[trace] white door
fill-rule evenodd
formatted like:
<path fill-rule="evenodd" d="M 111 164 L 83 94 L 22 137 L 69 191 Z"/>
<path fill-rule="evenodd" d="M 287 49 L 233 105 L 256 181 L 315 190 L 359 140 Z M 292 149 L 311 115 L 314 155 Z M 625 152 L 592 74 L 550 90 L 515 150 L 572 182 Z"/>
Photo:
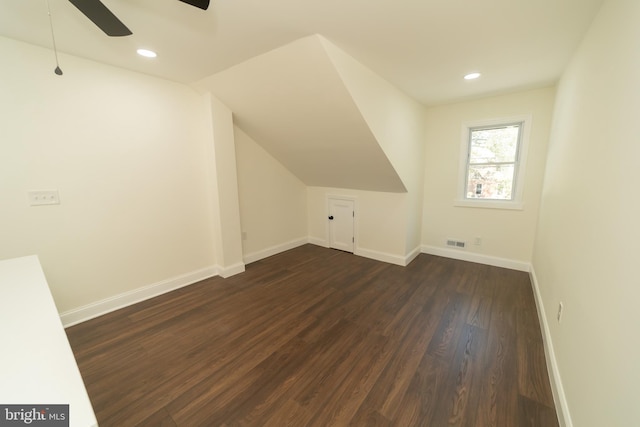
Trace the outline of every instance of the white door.
<path fill-rule="evenodd" d="M 329 247 L 353 253 L 354 251 L 354 215 L 355 213 L 353 200 L 337 199 L 329 198 Z"/>

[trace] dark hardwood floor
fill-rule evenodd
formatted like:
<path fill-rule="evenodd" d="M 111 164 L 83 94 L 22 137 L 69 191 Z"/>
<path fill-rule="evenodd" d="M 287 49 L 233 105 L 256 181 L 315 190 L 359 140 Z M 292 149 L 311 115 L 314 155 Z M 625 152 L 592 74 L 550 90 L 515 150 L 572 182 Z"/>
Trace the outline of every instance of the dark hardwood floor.
<path fill-rule="evenodd" d="M 528 274 L 520 272 L 422 254 L 405 268 L 315 246 L 306 245 L 248 265 L 245 273 L 227 279 L 213 278 L 66 329 L 100 426 L 397 426 L 456 426 L 553 427 L 558 425 L 548 379 L 539 324 Z"/>

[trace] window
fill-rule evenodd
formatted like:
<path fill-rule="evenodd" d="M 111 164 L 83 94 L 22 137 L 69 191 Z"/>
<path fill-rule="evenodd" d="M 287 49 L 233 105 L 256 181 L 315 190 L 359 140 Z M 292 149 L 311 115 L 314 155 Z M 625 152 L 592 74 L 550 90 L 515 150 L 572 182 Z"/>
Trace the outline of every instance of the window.
<path fill-rule="evenodd" d="M 469 132 L 469 143 L 466 181 L 467 185 L 465 198 L 472 198 L 498 200 L 513 200 L 513 190 L 522 122 L 498 126 L 471 128 Z"/>
<path fill-rule="evenodd" d="M 461 194 L 455 205 L 462 206 L 489 207 L 515 209 L 523 209 L 521 200 L 524 169 L 524 159 L 526 152 L 526 135 L 524 131 L 528 129 L 527 118 L 511 119 L 465 125 L 461 165 Z"/>

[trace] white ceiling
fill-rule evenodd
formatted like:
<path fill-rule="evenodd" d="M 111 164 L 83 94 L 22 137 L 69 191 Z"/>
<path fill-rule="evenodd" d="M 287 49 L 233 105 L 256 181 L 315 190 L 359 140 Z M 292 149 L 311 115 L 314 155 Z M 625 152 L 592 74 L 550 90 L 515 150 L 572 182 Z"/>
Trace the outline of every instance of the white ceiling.
<path fill-rule="evenodd" d="M 58 51 L 210 90 L 234 112 L 234 122 L 307 185 L 382 191 L 403 192 L 407 189 L 366 123 L 324 48 L 318 35 L 426 106 L 553 84 L 559 78 L 603 0 L 213 0 L 207 12 L 175 0 L 103 0 L 104 4 L 134 32 L 129 37 L 108 37 L 67 0 L 49 0 Z M 0 0 L 0 35 L 49 48 L 53 47 L 46 0 Z M 156 59 L 141 58 L 134 52 L 140 47 L 157 51 Z M 482 72 L 481 79 L 466 82 L 462 77 L 472 71 Z M 56 67 L 52 52 L 51 72 Z M 65 70 L 64 55 L 60 65 Z"/>
<path fill-rule="evenodd" d="M 320 34 L 353 57 L 426 106 L 468 98 L 547 85 L 556 82 L 603 0 L 250 0 L 213 0 L 207 12 L 174 0 L 102 0 L 133 32 L 133 37 L 108 38 L 67 0 L 50 0 L 57 46 L 62 52 L 185 83 L 198 81 L 256 56 L 311 34 Z M 52 47 L 46 0 L 1 0 L 0 5 L 0 35 L 47 47 Z M 134 52 L 140 46 L 158 51 L 155 61 L 139 57 Z M 462 76 L 471 71 L 483 72 L 481 79 L 471 82 L 462 80 Z"/>
<path fill-rule="evenodd" d="M 325 49 L 320 36 L 309 36 L 253 58 L 198 82 L 195 87 L 210 91 L 233 111 L 234 123 L 250 136 L 308 186 L 319 186 L 390 192 L 405 192 L 406 188 L 367 124 Z"/>

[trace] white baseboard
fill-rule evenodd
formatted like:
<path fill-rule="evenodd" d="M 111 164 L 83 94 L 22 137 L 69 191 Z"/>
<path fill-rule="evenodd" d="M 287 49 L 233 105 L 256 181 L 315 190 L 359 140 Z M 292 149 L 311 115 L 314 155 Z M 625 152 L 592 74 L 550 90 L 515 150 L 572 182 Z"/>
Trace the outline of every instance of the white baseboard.
<path fill-rule="evenodd" d="M 427 245 L 423 245 L 421 250 L 423 253 L 450 258 L 489 265 L 526 272 L 530 272 L 530 263 L 528 262 L 503 258 L 480 254 L 467 251 L 439 247 Z"/>
<path fill-rule="evenodd" d="M 415 248 L 415 249 L 405 256 L 405 261 L 404 266 L 406 266 L 410 264 L 421 252 L 421 247 L 419 246 Z"/>
<path fill-rule="evenodd" d="M 307 240 L 308 243 L 327 248 L 329 248 L 329 242 L 325 239 L 320 238 L 316 237 L 311 237 L 310 235 Z"/>
<path fill-rule="evenodd" d="M 555 406 L 560 427 L 573 427 L 573 425 L 563 387 L 558 365 L 556 359 L 550 331 L 538 282 L 533 266 L 530 268 L 530 275 L 533 288 L 536 305 L 541 325 L 546 361 L 549 372 L 549 377 Z"/>
<path fill-rule="evenodd" d="M 390 254 L 361 248 L 357 248 L 355 254 L 380 261 L 402 266 L 406 266 L 422 252 L 423 253 L 528 272 L 531 278 L 538 314 L 541 324 L 545 353 L 553 396 L 560 427 L 574 427 L 571 418 L 558 367 L 542 298 L 534 269 L 529 263 L 457 250 L 424 245 L 415 249 L 405 256 Z M 224 268 L 213 266 L 178 276 L 61 313 L 60 318 L 65 328 L 154 297 L 217 275 L 228 277 L 245 271 L 245 265 L 290 249 L 309 243 L 328 248 L 326 240 L 311 237 L 295 240 L 246 255 L 243 262 Z"/>
<path fill-rule="evenodd" d="M 461 260 L 485 264 L 500 267 L 512 269 L 529 273 L 533 288 L 536 306 L 540 323 L 542 334 L 546 360 L 552 393 L 560 427 L 573 427 L 568 405 L 555 355 L 549 327 L 539 286 L 533 266 L 527 262 L 490 256 L 459 250 L 423 245 L 422 250 L 423 253 Z"/>
<path fill-rule="evenodd" d="M 61 322 L 65 328 L 131 305 L 197 282 L 214 276 L 218 275 L 219 271 L 217 267 L 209 267 L 203 269 L 181 275 L 111 297 L 74 309 L 60 313 Z"/>
<path fill-rule="evenodd" d="M 281 244 L 277 245 L 255 252 L 248 254 L 244 256 L 244 260 L 245 264 L 249 264 L 260 260 L 303 245 L 309 242 L 309 239 L 305 237 L 297 239 Z"/>
<path fill-rule="evenodd" d="M 219 266 L 217 267 L 218 275 L 224 278 L 227 278 L 237 274 L 243 273 L 245 270 L 245 262 L 239 262 L 227 267 L 223 267 Z"/>
<path fill-rule="evenodd" d="M 381 252 L 362 248 L 356 248 L 354 254 L 360 256 L 388 263 L 402 266 L 406 266 L 406 258 L 402 256 L 398 255 Z"/>
<path fill-rule="evenodd" d="M 383 262 L 389 263 L 402 266 L 406 266 L 420 254 L 420 247 L 416 248 L 408 254 L 404 256 L 393 254 L 367 249 L 360 247 L 356 247 L 353 254 Z M 327 248 L 329 248 L 329 244 L 326 240 L 314 237 L 308 237 L 307 242 L 308 243 Z"/>

